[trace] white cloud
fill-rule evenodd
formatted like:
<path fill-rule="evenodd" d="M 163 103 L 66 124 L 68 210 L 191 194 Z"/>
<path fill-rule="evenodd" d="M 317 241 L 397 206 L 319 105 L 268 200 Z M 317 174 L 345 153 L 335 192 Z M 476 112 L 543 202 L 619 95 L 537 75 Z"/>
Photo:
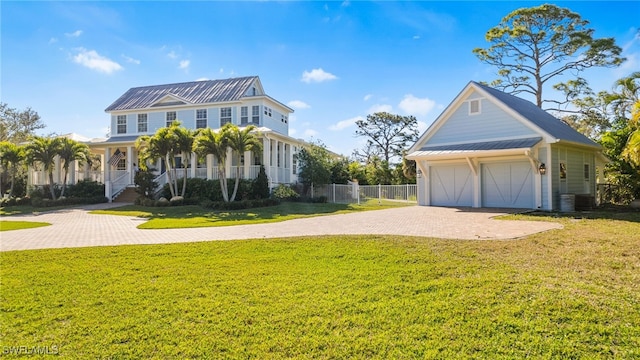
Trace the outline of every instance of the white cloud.
<path fill-rule="evenodd" d="M 309 72 L 305 70 L 303 73 L 301 81 L 308 83 L 317 82 L 321 82 L 334 80 L 338 77 L 330 73 L 326 72 L 321 68 L 317 68 L 319 69 L 314 69 Z"/>
<path fill-rule="evenodd" d="M 82 35 L 83 31 L 81 30 L 76 30 L 75 32 L 69 33 L 65 33 L 65 36 L 70 37 L 78 37 Z"/>
<path fill-rule="evenodd" d="M 373 95 L 372 94 L 368 94 L 366 95 L 365 95 L 363 99 L 365 102 L 371 99 Z"/>
<path fill-rule="evenodd" d="M 195 80 L 196 81 L 207 81 L 211 79 L 204 77 L 202 77 Z"/>
<path fill-rule="evenodd" d="M 58 42 L 58 39 L 54 37 L 52 37 L 49 41 L 48 43 L 51 44 L 53 44 Z"/>
<path fill-rule="evenodd" d="M 315 130 L 311 129 L 307 129 L 303 132 L 303 136 L 308 138 L 310 137 L 314 137 L 318 135 L 319 133 Z"/>
<path fill-rule="evenodd" d="M 393 113 L 393 108 L 391 105 L 385 104 L 376 104 L 369 108 L 368 113 L 371 114 L 381 112 Z"/>
<path fill-rule="evenodd" d="M 172 50 L 172 51 L 167 54 L 168 57 L 172 59 L 175 59 L 179 56 L 175 53 L 176 52 Z"/>
<path fill-rule="evenodd" d="M 421 38 L 419 35 L 415 35 L 411 38 L 414 40 L 417 40 Z"/>
<path fill-rule="evenodd" d="M 72 57 L 74 62 L 93 70 L 104 73 L 109 74 L 124 69 L 121 65 L 114 61 L 97 53 L 95 50 L 89 50 L 82 48 L 77 49 L 78 54 Z"/>
<path fill-rule="evenodd" d="M 293 128 L 289 128 L 289 136 L 294 137 L 297 132 L 297 130 Z"/>
<path fill-rule="evenodd" d="M 360 116 L 356 117 L 340 121 L 338 123 L 334 124 L 329 127 L 329 130 L 334 131 L 339 131 L 352 126 L 355 125 L 356 121 L 359 120 L 363 120 L 364 118 Z"/>
<path fill-rule="evenodd" d="M 418 129 L 418 134 L 421 135 L 427 130 L 428 126 L 426 122 L 421 121 L 417 121 Z"/>
<path fill-rule="evenodd" d="M 305 109 L 310 108 L 310 105 L 300 100 L 293 100 L 289 102 L 288 101 L 287 105 L 295 109 Z"/>
<path fill-rule="evenodd" d="M 190 60 L 181 60 L 179 63 L 179 68 L 182 69 L 188 69 L 190 65 Z"/>
<path fill-rule="evenodd" d="M 433 109 L 435 105 L 435 101 L 427 98 L 418 98 L 411 94 L 407 94 L 398 106 L 404 113 L 412 115 L 425 115 L 429 113 Z"/>
<path fill-rule="evenodd" d="M 122 56 L 128 63 L 132 63 L 138 65 L 141 63 L 140 60 L 132 58 L 123 54 Z"/>
<path fill-rule="evenodd" d="M 346 7 L 350 6 L 350 1 L 348 0 L 346 0 L 341 3 L 341 7 Z"/>

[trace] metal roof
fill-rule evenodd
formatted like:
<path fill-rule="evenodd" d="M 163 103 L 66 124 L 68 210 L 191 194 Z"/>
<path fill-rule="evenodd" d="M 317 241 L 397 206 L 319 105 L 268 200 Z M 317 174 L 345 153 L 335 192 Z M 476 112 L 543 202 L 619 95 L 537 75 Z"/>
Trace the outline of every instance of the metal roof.
<path fill-rule="evenodd" d="M 159 101 L 167 96 L 171 96 L 184 101 L 188 104 L 198 104 L 237 101 L 241 99 L 246 93 L 248 89 L 258 78 L 257 76 L 243 77 L 218 80 L 197 81 L 181 83 L 139 87 L 131 88 L 113 103 L 104 110 L 107 112 L 121 110 L 144 109 L 152 107 Z M 165 105 L 176 105 L 175 101 Z"/>
<path fill-rule="evenodd" d="M 532 138 L 518 139 L 511 140 L 495 141 L 471 143 L 444 145 L 425 146 L 419 149 L 419 151 L 472 151 L 495 150 L 511 149 L 530 148 L 542 140 L 541 136 Z"/>
<path fill-rule="evenodd" d="M 562 121 L 553 116 L 532 103 L 528 101 L 515 96 L 476 82 L 472 81 L 473 84 L 479 87 L 510 108 L 537 126 L 550 135 L 559 140 L 563 140 L 586 145 L 593 147 L 600 147 L 600 146 Z"/>

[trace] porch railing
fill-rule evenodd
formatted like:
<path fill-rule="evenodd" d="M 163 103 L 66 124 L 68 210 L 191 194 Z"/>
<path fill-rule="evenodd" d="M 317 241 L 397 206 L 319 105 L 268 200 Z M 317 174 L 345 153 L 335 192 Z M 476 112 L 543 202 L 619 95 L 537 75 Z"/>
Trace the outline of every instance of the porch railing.
<path fill-rule="evenodd" d="M 123 191 L 124 191 L 130 182 L 130 173 L 126 171 L 113 171 L 111 174 L 111 199 L 113 199 L 119 195 Z"/>

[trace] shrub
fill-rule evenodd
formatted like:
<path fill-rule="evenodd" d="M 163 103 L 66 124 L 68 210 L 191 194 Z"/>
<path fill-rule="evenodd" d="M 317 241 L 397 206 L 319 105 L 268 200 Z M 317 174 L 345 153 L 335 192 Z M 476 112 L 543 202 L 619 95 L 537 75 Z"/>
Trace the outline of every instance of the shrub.
<path fill-rule="evenodd" d="M 280 183 L 273 191 L 273 197 L 280 200 L 289 201 L 296 201 L 296 199 L 300 198 L 300 196 L 297 192 L 287 185 L 281 184 Z"/>
<path fill-rule="evenodd" d="M 156 174 L 152 173 L 153 169 L 146 171 L 139 171 L 135 174 L 134 178 L 134 182 L 136 186 L 136 192 L 142 196 L 149 198 L 152 198 L 156 191 L 159 185 L 158 183 L 154 181 Z"/>
<path fill-rule="evenodd" d="M 184 198 L 192 198 L 207 199 L 213 201 L 223 201 L 219 180 L 210 180 L 198 178 L 187 178 L 187 186 Z M 252 187 L 253 181 L 242 179 L 239 185 L 238 192 L 236 199 L 241 200 L 250 198 L 252 191 Z M 166 198 L 171 198 L 171 196 L 168 184 L 165 184 L 160 195 Z M 228 186 L 229 196 L 233 192 L 234 180 L 230 179 L 228 182 Z M 181 179 L 178 180 L 180 183 Z"/>
<path fill-rule="evenodd" d="M 261 164 L 259 173 L 257 177 L 253 180 L 252 189 L 252 199 L 264 199 L 269 198 L 270 193 L 269 186 L 269 181 L 265 169 Z"/>
<path fill-rule="evenodd" d="M 100 196 L 104 196 L 105 192 L 105 186 L 95 181 L 87 180 L 81 180 L 74 185 L 70 185 L 67 187 L 66 196 L 69 197 L 88 198 Z"/>

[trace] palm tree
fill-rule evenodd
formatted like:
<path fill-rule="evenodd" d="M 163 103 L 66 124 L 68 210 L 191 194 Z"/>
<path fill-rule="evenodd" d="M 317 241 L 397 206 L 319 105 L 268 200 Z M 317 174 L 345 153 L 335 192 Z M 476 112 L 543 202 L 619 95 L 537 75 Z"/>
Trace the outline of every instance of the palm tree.
<path fill-rule="evenodd" d="M 635 103 L 631 111 L 631 118 L 629 122 L 633 129 L 635 129 L 630 135 L 623 151 L 622 156 L 631 162 L 640 167 L 640 100 L 635 102 Z"/>
<path fill-rule="evenodd" d="M 225 202 L 229 201 L 225 166 L 228 144 L 228 140 L 223 131 L 215 131 L 209 128 L 205 128 L 200 130 L 194 140 L 193 149 L 197 155 L 203 157 L 210 154 L 217 160 L 218 166 L 218 175 L 220 183 L 222 195 Z"/>
<path fill-rule="evenodd" d="M 233 192 L 230 198 L 230 202 L 235 200 L 241 177 L 241 158 L 246 151 L 259 152 L 262 147 L 260 140 L 254 132 L 255 126 L 250 125 L 241 130 L 238 126 L 227 123 L 222 129 L 222 131 L 228 140 L 228 144 L 231 149 L 235 151 L 236 161 L 237 166 L 236 169 L 236 174 L 234 188 Z M 250 160 L 245 158 L 246 161 Z"/>
<path fill-rule="evenodd" d="M 612 106 L 615 114 L 621 117 L 628 118 L 629 114 L 633 111 L 634 104 L 640 101 L 640 72 L 633 72 L 630 76 L 620 79 L 615 82 L 615 87 L 614 92 L 606 97 L 606 102 Z"/>
<path fill-rule="evenodd" d="M 629 76 L 616 81 L 614 92 L 606 98 L 607 103 L 611 105 L 616 115 L 621 118 L 628 119 L 627 125 L 632 131 L 622 152 L 622 156 L 630 162 L 640 166 L 640 72 L 634 72 Z"/>
<path fill-rule="evenodd" d="M 26 158 L 29 163 L 37 167 L 38 164 L 42 165 L 44 171 L 48 174 L 49 180 L 50 191 L 52 199 L 56 199 L 54 188 L 53 173 L 55 165 L 55 158 L 58 154 L 60 147 L 60 139 L 35 136 L 32 138 L 30 143 L 26 145 Z"/>
<path fill-rule="evenodd" d="M 184 196 L 186 192 L 187 178 L 187 167 L 190 162 L 193 149 L 194 140 L 196 135 L 196 131 L 182 127 L 179 127 L 179 123 L 174 122 L 170 128 L 173 134 L 175 151 L 175 153 L 181 153 L 182 165 L 184 170 L 181 196 Z M 177 182 L 176 184 L 176 193 L 177 191 Z"/>
<path fill-rule="evenodd" d="M 61 196 L 64 196 L 66 187 L 69 168 L 71 163 L 77 160 L 81 164 L 90 158 L 89 147 L 85 144 L 80 143 L 72 139 L 66 138 L 61 138 L 58 154 L 62 162 L 64 173 L 64 179 L 62 185 Z"/>
<path fill-rule="evenodd" d="M 136 141 L 135 146 L 138 151 L 140 168 L 146 171 L 146 164 L 147 160 L 153 160 L 161 158 L 165 165 L 170 192 L 172 197 L 176 196 L 176 193 L 172 174 L 175 163 L 174 140 L 172 130 L 168 127 L 162 127 L 152 136 L 146 135 L 139 137 Z"/>
<path fill-rule="evenodd" d="M 25 159 L 25 155 L 23 147 L 22 147 L 10 142 L 6 141 L 4 142 L 0 142 L 0 164 L 3 168 L 8 170 L 11 177 L 11 182 L 9 194 L 9 197 L 13 196 L 14 187 L 16 174 L 17 174 L 20 163 Z"/>

